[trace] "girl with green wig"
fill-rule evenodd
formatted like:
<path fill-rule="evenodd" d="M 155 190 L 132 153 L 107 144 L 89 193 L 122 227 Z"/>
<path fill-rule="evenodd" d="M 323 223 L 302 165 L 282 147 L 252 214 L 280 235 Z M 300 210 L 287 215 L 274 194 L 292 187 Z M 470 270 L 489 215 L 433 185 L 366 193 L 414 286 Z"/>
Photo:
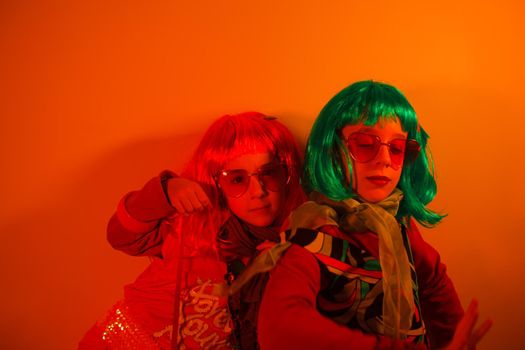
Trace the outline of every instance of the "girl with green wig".
<path fill-rule="evenodd" d="M 321 111 L 312 128 L 307 145 L 303 185 L 311 199 L 291 213 L 289 239 L 292 244 L 271 272 L 260 309 L 258 329 L 261 349 L 443 349 L 472 349 L 490 327 L 490 320 L 475 328 L 478 312 L 475 300 L 465 314 L 456 292 L 437 251 L 422 239 L 415 222 L 427 227 L 433 227 L 445 217 L 427 208 L 437 192 L 433 171 L 433 165 L 427 145 L 428 136 L 418 121 L 415 111 L 402 93 L 392 85 L 371 81 L 353 83 L 333 97 Z"/>

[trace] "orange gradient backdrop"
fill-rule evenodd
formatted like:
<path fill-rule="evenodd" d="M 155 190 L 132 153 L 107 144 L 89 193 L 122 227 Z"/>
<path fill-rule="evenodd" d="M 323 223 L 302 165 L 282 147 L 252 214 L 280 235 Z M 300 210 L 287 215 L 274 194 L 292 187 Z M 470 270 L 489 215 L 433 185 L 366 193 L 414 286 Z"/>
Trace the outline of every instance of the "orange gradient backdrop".
<path fill-rule="evenodd" d="M 121 195 L 140 186 L 165 167 L 180 170 L 207 125 L 221 114 L 255 110 L 277 115 L 294 131 L 302 145 L 320 108 L 339 90 L 355 80 L 374 79 L 392 83 L 405 92 L 431 136 L 431 146 L 437 166 L 439 193 L 432 207 L 450 215 L 437 229 L 424 230 L 424 237 L 439 249 L 465 306 L 472 297 L 478 297 L 483 318 L 491 317 L 496 323 L 478 349 L 517 349 L 525 340 L 523 325 L 525 287 L 521 281 L 525 227 L 521 199 L 524 195 L 524 118 L 523 107 L 525 8 L 522 1 L 339 1 L 240 1 L 36 1 L 6 1 L 0 5 L 0 159 L 2 168 L 0 185 L 1 285 L 0 349 L 72 349 L 85 331 L 122 295 L 122 285 L 131 282 L 149 261 L 145 258 L 133 258 L 111 249 L 105 240 L 105 226 Z"/>

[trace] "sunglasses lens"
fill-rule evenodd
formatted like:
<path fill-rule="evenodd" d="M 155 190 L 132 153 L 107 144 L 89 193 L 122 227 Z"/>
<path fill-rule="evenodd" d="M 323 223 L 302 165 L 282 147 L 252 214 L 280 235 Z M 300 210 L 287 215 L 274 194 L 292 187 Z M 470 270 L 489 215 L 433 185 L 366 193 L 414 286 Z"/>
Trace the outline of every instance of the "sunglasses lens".
<path fill-rule="evenodd" d="M 359 162 L 368 162 L 372 160 L 376 155 L 379 149 L 380 145 L 380 140 L 375 136 L 363 133 L 354 133 L 348 141 L 349 150 L 354 159 L 355 159 Z"/>
<path fill-rule="evenodd" d="M 225 171 L 220 174 L 219 181 L 222 190 L 226 196 L 231 197 L 238 197 L 244 193 L 248 189 L 250 177 L 247 171 L 243 169 L 237 169 L 235 170 Z"/>
<path fill-rule="evenodd" d="M 398 167 L 402 165 L 404 159 L 406 146 L 407 144 L 407 140 L 403 139 L 395 139 L 390 142 L 389 147 L 390 156 L 393 168 L 394 167 Z"/>
<path fill-rule="evenodd" d="M 274 192 L 280 191 L 286 183 L 287 177 L 286 171 L 285 167 L 281 164 L 272 164 L 274 165 L 263 166 L 258 172 L 259 179 L 267 190 Z"/>
<path fill-rule="evenodd" d="M 405 157 L 406 161 L 410 163 L 416 160 L 420 152 L 420 146 L 418 142 L 415 140 L 411 139 L 406 141 L 406 149 L 405 153 L 406 153 Z"/>

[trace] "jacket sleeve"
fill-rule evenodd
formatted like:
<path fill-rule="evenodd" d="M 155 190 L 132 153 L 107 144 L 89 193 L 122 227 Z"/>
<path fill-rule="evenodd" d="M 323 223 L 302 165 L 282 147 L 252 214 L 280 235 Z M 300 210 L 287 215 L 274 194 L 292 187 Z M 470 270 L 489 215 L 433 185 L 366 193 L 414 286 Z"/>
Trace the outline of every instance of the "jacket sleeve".
<path fill-rule="evenodd" d="M 319 263 L 312 253 L 296 245 L 292 245 L 280 260 L 275 268 L 271 271 L 260 308 L 258 323 L 258 336 L 261 349 L 346 349 L 427 349 L 424 345 L 392 340 L 386 337 L 379 337 L 348 328 L 333 321 L 320 314 L 316 308 L 317 295 L 320 291 L 321 281 L 321 275 Z"/>
<path fill-rule="evenodd" d="M 432 348 L 442 348 L 449 344 L 453 337 L 458 324 L 464 315 L 463 309 L 453 284 L 446 272 L 446 267 L 441 261 L 439 254 L 434 248 L 424 241 L 416 226 L 415 222 L 411 221 L 408 230 L 408 235 L 413 254 L 415 267 L 419 286 L 419 294 L 423 317 Z"/>
<path fill-rule="evenodd" d="M 107 228 L 107 237 L 108 241 L 113 248 L 134 256 L 156 256 L 161 257 L 162 244 L 166 235 L 170 232 L 169 226 L 164 220 L 175 214 L 175 210 L 169 202 L 162 185 L 162 180 L 175 176 L 175 174 L 169 171 L 164 171 L 158 176 L 148 181 L 141 190 L 128 193 L 120 201 L 116 211 L 110 219 Z"/>

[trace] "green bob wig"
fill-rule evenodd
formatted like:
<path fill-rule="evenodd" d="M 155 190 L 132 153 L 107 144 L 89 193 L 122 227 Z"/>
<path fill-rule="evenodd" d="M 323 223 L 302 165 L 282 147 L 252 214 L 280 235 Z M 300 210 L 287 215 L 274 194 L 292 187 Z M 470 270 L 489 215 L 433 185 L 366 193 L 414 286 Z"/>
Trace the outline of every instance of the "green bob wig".
<path fill-rule="evenodd" d="M 408 138 L 417 140 L 421 147 L 421 152 L 414 162 L 409 164 L 404 163 L 401 177 L 397 187 L 403 191 L 404 196 L 398 212 L 398 219 L 412 217 L 424 226 L 431 227 L 440 222 L 444 216 L 430 210 L 426 206 L 435 197 L 437 190 L 435 179 L 433 173 L 433 165 L 427 145 L 428 135 L 419 125 L 415 111 L 403 94 L 396 88 L 388 84 L 372 81 L 361 81 L 348 86 L 333 97 L 322 109 L 313 126 L 307 143 L 303 181 L 306 192 L 317 191 L 335 200 L 341 200 L 356 196 L 346 178 L 347 168 L 350 174 L 353 174 L 352 163 L 341 136 L 341 131 L 346 125 L 363 124 L 369 126 L 375 125 L 378 121 L 398 119 L 404 131 L 408 133 Z"/>

